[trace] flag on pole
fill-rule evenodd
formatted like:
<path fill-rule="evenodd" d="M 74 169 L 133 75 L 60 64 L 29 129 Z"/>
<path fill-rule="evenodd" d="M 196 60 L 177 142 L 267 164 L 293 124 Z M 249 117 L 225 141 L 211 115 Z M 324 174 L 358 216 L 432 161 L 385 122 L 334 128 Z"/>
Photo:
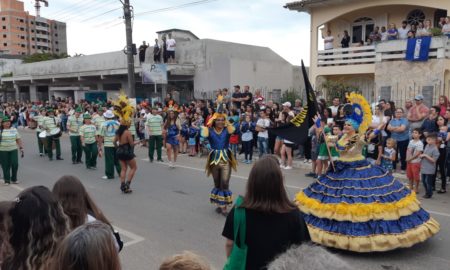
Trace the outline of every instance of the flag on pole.
<path fill-rule="evenodd" d="M 408 39 L 407 44 L 407 48 L 406 55 L 405 59 L 409 61 L 428 61 L 429 57 L 430 48 L 431 42 L 431 37 L 427 36 L 423 37 L 416 38 L 410 39 Z"/>
<path fill-rule="evenodd" d="M 304 78 L 306 95 L 306 104 L 301 112 L 297 115 L 287 124 L 283 126 L 269 129 L 269 133 L 270 132 L 285 139 L 293 142 L 297 144 L 303 144 L 307 141 L 309 128 L 313 125 L 313 119 L 316 114 L 318 110 L 317 103 L 314 91 L 310 83 L 303 61 L 302 62 L 302 73 Z"/>

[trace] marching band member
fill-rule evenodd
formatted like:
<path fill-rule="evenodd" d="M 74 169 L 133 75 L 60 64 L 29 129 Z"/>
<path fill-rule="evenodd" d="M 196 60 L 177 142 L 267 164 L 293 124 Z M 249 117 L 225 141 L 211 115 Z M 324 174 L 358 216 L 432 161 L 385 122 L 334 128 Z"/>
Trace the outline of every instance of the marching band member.
<path fill-rule="evenodd" d="M 82 113 L 82 110 L 79 106 L 75 111 L 73 115 L 69 116 L 68 121 L 68 126 L 71 145 L 72 162 L 73 164 L 77 164 L 82 163 L 81 158 L 82 160 L 82 151 L 83 151 L 80 138 L 79 130 L 83 123 L 83 118 L 80 114 Z"/>
<path fill-rule="evenodd" d="M 46 151 L 45 146 L 39 135 L 43 130 L 44 132 L 43 125 L 44 119 L 46 115 L 46 112 L 45 107 L 41 107 L 39 110 L 39 114 L 33 117 L 33 120 L 37 122 L 36 133 L 36 135 L 38 143 L 38 148 L 39 154 L 42 158 L 45 155 Z"/>
<path fill-rule="evenodd" d="M 96 126 L 91 122 L 91 117 L 87 112 L 83 116 L 84 125 L 80 127 L 79 133 L 80 135 L 81 145 L 83 146 L 85 154 L 85 163 L 87 169 L 96 169 L 97 165 L 98 146 L 97 144 L 96 135 L 97 131 L 96 130 Z"/>
<path fill-rule="evenodd" d="M 51 134 L 53 130 L 57 130 L 58 122 L 54 114 L 54 112 L 53 108 L 49 108 L 47 111 L 47 117 L 44 118 L 43 124 L 43 128 L 47 133 L 47 138 L 46 136 L 47 144 L 47 153 L 50 161 L 54 160 L 53 159 L 53 145 L 55 145 L 56 151 L 56 159 L 59 160 L 63 160 L 63 158 L 61 158 L 61 153 L 60 140 L 59 138 L 60 134 L 53 135 Z"/>
<path fill-rule="evenodd" d="M 117 131 L 120 125 L 118 121 L 114 120 L 114 114 L 111 110 L 107 110 L 103 115 L 106 121 L 102 124 L 100 134 L 99 133 L 100 138 L 98 142 L 101 156 L 104 156 L 105 162 L 105 176 L 101 177 L 104 179 L 114 179 L 114 169 L 115 167 L 118 174 L 120 176 L 121 169 L 119 161 L 116 156 L 116 150 L 114 144 L 114 139 Z M 102 144 L 104 147 L 104 151 L 102 151 Z"/>
<path fill-rule="evenodd" d="M 18 163 L 18 148 L 19 146 L 22 158 L 24 154 L 23 146 L 19 132 L 16 128 L 11 127 L 11 119 L 7 116 L 3 116 L 0 131 L 0 160 L 3 173 L 4 183 L 5 185 L 9 185 L 10 183 L 17 184 L 17 173 L 19 164 Z"/>

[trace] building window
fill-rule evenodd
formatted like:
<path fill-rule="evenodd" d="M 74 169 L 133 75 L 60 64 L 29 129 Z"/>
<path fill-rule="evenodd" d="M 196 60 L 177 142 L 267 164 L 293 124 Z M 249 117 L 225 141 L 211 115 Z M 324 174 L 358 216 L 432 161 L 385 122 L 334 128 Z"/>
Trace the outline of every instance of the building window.
<path fill-rule="evenodd" d="M 25 36 L 22 36 L 19 38 L 24 39 L 25 39 Z"/>
<path fill-rule="evenodd" d="M 425 17 L 425 13 L 422 10 L 418 9 L 414 9 L 416 10 L 413 10 L 408 14 L 407 19 L 408 24 L 413 25 L 418 25 L 419 23 L 424 21 L 426 16 Z"/>
<path fill-rule="evenodd" d="M 32 48 L 35 49 L 35 46 L 33 44 Z"/>
<path fill-rule="evenodd" d="M 56 49 L 56 52 L 59 52 L 59 49 Z"/>
<path fill-rule="evenodd" d="M 24 48 L 25 48 L 25 44 L 21 44 L 21 47 Z"/>
<path fill-rule="evenodd" d="M 55 37 L 58 37 L 58 34 L 55 34 Z"/>
<path fill-rule="evenodd" d="M 33 21 L 30 22 L 33 26 L 34 22 Z"/>
<path fill-rule="evenodd" d="M 32 38 L 30 39 L 33 41 L 36 39 Z"/>
<path fill-rule="evenodd" d="M 2 17 L 2 21 L 6 21 L 6 18 L 4 17 Z"/>
<path fill-rule="evenodd" d="M 22 19 L 18 20 L 22 23 L 25 21 Z"/>
<path fill-rule="evenodd" d="M 7 38 L 7 35 L 5 34 L 4 33 L 3 38 Z"/>
<path fill-rule="evenodd" d="M 32 30 L 30 31 L 33 33 L 36 31 Z"/>
<path fill-rule="evenodd" d="M 6 30 L 6 26 L 2 26 L 2 29 L 5 30 Z"/>
<path fill-rule="evenodd" d="M 374 29 L 374 23 L 373 19 L 367 17 L 363 17 L 354 21 L 354 22 L 352 26 L 352 43 L 360 43 L 358 42 L 363 41 L 365 42 L 368 38 L 370 34 Z"/>
<path fill-rule="evenodd" d="M 24 31 L 26 30 L 22 27 L 20 27 L 21 32 L 22 31 Z"/>
<path fill-rule="evenodd" d="M 3 43 L 3 46 L 6 47 L 7 47 L 7 43 Z"/>

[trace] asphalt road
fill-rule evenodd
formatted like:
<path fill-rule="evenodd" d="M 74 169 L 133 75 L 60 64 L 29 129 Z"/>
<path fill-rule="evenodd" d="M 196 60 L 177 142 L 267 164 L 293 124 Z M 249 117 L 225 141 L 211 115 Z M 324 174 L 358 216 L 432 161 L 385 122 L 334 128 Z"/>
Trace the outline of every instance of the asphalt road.
<path fill-rule="evenodd" d="M 86 170 L 84 165 L 72 165 L 70 158 L 70 147 L 67 135 L 62 136 L 62 149 L 64 161 L 50 161 L 46 158 L 39 157 L 35 140 L 35 133 L 29 130 L 20 130 L 25 144 L 25 158 L 20 160 L 19 175 L 20 185 L 0 186 L 0 199 L 13 199 L 21 189 L 36 185 L 45 185 L 51 189 L 55 181 L 63 175 L 70 174 L 79 177 L 102 210 L 122 234 L 126 246 L 120 255 L 123 269 L 132 270 L 157 269 L 163 258 L 187 250 L 191 250 L 207 258 L 215 269 L 220 269 L 225 261 L 224 239 L 221 235 L 225 219 L 214 212 L 214 207 L 209 204 L 209 193 L 212 187 L 212 179 L 206 177 L 204 170 L 204 158 L 181 156 L 176 169 L 169 169 L 166 164 L 148 163 L 146 148 L 137 148 L 138 171 L 135 180 L 132 184 L 133 193 L 128 195 L 121 194 L 119 188 L 119 180 L 104 180 L 100 178 L 104 175 L 104 161 L 100 158 L 97 171 Z M 426 242 L 411 248 L 382 253 L 358 254 L 331 250 L 357 269 L 437 269 L 448 270 L 450 263 L 450 194 L 436 195 L 431 199 L 422 204 L 442 224 L 440 233 Z M 285 172 L 285 181 L 289 195 L 293 198 L 296 192 L 311 183 L 312 179 L 303 176 L 307 171 L 296 169 Z M 250 166 L 241 163 L 233 174 L 231 182 L 231 190 L 236 194 L 243 194 Z"/>

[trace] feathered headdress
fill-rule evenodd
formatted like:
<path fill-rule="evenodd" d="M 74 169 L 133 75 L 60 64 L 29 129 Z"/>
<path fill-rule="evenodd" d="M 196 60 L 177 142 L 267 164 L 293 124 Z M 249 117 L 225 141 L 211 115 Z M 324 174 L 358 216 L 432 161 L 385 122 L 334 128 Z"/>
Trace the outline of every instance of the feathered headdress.
<path fill-rule="evenodd" d="M 370 106 L 364 96 L 353 92 L 346 96 L 350 103 L 351 104 L 347 104 L 344 108 L 345 113 L 346 117 L 345 116 L 345 121 L 351 123 L 355 130 L 357 130 L 360 134 L 364 134 L 367 130 L 372 120 L 372 115 L 371 111 Z"/>
<path fill-rule="evenodd" d="M 220 95 L 217 97 L 216 104 L 217 102 L 217 107 L 216 111 L 213 115 L 209 120 L 207 124 L 208 127 L 212 126 L 213 121 L 218 118 L 222 118 L 226 119 L 227 117 L 224 106 L 223 101 L 223 97 L 224 96 Z"/>
<path fill-rule="evenodd" d="M 120 118 L 120 122 L 123 124 L 129 124 L 131 121 L 131 119 L 135 109 L 131 104 L 130 101 L 123 91 L 122 90 L 118 98 L 118 99 L 112 102 L 113 106 L 113 114 Z"/>

